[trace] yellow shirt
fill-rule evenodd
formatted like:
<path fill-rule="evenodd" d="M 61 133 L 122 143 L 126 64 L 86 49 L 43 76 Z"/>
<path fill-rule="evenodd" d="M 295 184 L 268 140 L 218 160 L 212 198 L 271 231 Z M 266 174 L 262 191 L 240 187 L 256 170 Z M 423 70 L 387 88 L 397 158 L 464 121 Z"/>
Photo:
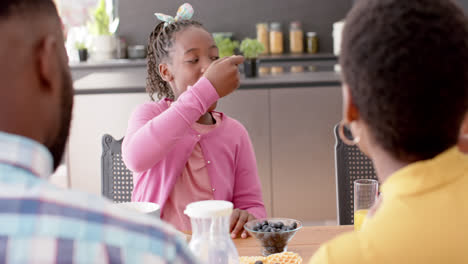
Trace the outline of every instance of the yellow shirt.
<path fill-rule="evenodd" d="M 468 263 L 468 156 L 460 152 L 457 148 L 453 147 L 433 159 L 414 163 L 394 173 L 385 183 L 382 187 L 383 199 L 379 209 L 373 217 L 367 220 L 361 231 L 345 234 L 322 246 L 310 262 L 310 264 L 329 263 L 345 263 L 349 264 L 358 263 L 410 263 L 414 264 L 449 263 Z"/>

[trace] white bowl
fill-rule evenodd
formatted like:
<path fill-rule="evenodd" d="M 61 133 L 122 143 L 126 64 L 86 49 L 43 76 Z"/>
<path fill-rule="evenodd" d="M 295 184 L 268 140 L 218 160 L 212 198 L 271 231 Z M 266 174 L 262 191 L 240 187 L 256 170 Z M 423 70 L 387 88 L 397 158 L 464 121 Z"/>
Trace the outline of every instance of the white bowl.
<path fill-rule="evenodd" d="M 119 203 L 114 205 L 117 207 L 126 209 L 149 215 L 153 217 L 160 218 L 160 205 L 155 203 L 147 202 L 127 202 L 123 203 Z"/>

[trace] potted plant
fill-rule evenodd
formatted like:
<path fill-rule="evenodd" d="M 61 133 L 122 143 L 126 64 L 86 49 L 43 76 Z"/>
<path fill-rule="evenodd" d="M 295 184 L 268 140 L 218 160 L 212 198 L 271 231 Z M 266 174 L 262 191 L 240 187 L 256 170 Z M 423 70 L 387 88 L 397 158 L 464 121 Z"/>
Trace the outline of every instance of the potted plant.
<path fill-rule="evenodd" d="M 235 49 L 239 48 L 239 41 L 234 41 L 227 37 L 220 35 L 215 35 L 214 38 L 217 48 L 218 46 L 219 53 L 219 57 L 221 58 L 230 56 L 234 55 L 234 53 Z"/>
<path fill-rule="evenodd" d="M 77 42 L 75 43 L 75 47 L 78 51 L 79 57 L 80 62 L 84 62 L 87 61 L 88 55 L 88 51 L 86 46 L 84 42 Z"/>
<path fill-rule="evenodd" d="M 114 58 L 114 53 L 116 49 L 116 41 L 111 30 L 112 25 L 111 26 L 109 14 L 107 14 L 106 1 L 104 0 L 100 0 L 97 6 L 97 8 L 92 11 L 92 22 L 89 26 L 90 33 L 95 36 L 93 43 L 93 57 L 97 60 L 105 60 Z M 118 21 L 117 20 L 112 23 L 113 24 Z"/>
<path fill-rule="evenodd" d="M 257 59 L 259 55 L 263 52 L 265 48 L 264 45 L 257 40 L 255 39 L 254 39 L 247 38 L 242 41 L 240 46 L 240 50 L 243 54 L 245 58 L 244 67 L 245 76 L 248 78 L 257 76 Z"/>

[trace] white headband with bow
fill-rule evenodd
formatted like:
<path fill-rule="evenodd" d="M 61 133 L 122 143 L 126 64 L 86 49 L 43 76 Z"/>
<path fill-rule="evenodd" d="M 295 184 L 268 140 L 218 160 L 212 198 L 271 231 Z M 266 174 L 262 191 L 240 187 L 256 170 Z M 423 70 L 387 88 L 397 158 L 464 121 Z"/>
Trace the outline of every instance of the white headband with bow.
<path fill-rule="evenodd" d="M 193 8 L 190 4 L 186 3 L 182 5 L 181 5 L 178 10 L 176 16 L 174 17 L 160 13 L 155 13 L 155 16 L 160 20 L 166 23 L 164 26 L 171 24 L 180 20 L 190 20 L 193 16 L 194 12 Z"/>

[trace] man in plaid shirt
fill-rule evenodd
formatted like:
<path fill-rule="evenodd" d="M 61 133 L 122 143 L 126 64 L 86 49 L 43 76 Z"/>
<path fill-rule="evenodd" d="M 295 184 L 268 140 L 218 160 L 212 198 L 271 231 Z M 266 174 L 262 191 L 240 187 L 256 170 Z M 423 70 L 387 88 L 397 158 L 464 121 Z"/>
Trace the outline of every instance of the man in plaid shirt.
<path fill-rule="evenodd" d="M 73 90 L 59 17 L 52 0 L 2 0 L 0 7 L 0 179 L 0 263 L 175 263 L 188 264 L 196 262 L 182 239 L 178 238 L 175 231 L 158 220 L 141 215 L 122 212 L 113 208 L 111 203 L 101 198 L 72 191 L 58 189 L 47 183 L 47 178 L 60 163 L 69 130 L 73 98 Z"/>

